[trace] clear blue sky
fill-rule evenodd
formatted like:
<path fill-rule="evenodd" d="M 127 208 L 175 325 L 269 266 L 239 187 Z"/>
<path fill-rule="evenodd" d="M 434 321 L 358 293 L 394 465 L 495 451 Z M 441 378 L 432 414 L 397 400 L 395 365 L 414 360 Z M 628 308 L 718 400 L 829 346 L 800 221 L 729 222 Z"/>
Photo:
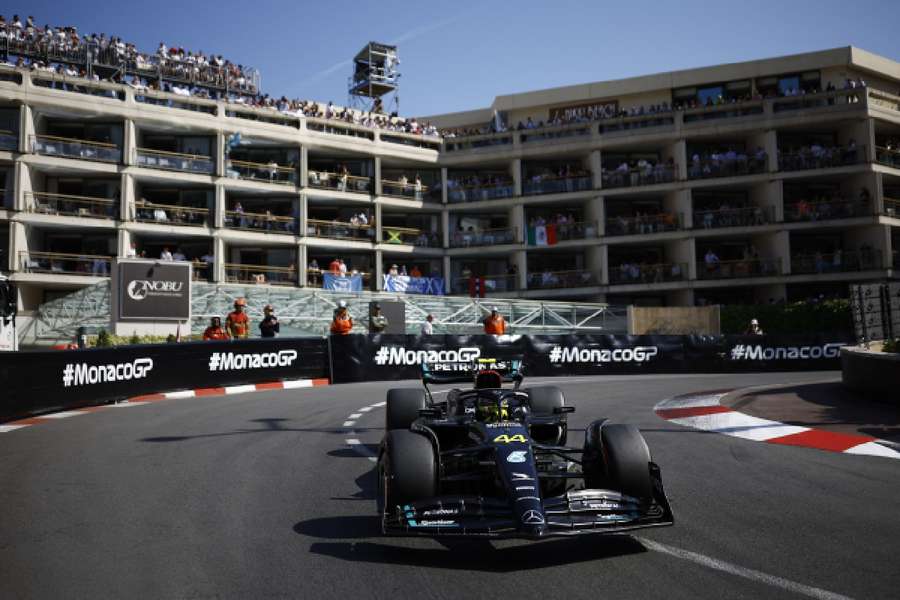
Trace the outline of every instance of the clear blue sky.
<path fill-rule="evenodd" d="M 488 107 L 495 95 L 851 45 L 900 61 L 900 0 L 799 0 L 724 2 L 681 0 L 671 2 L 543 1 L 454 1 L 286 2 L 254 1 L 120 2 L 85 0 L 70 2 L 29 0 L 3 3 L 4 16 L 34 14 L 37 24 L 76 25 L 80 32 L 106 32 L 136 43 L 143 51 L 154 51 L 159 42 L 223 55 L 234 61 L 260 68 L 264 92 L 346 104 L 346 80 L 351 71 L 349 60 L 369 41 L 398 42 L 402 64 L 401 113 L 422 115 Z"/>

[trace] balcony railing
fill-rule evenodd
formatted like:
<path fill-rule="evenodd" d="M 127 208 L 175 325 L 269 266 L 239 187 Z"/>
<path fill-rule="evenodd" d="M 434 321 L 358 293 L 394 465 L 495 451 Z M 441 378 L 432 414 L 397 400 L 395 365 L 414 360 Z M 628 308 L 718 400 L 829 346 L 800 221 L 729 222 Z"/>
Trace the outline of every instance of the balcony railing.
<path fill-rule="evenodd" d="M 499 228 L 483 229 L 476 231 L 456 231 L 451 234 L 449 245 L 452 248 L 459 248 L 483 246 L 488 246 L 521 243 L 517 228 Z"/>
<path fill-rule="evenodd" d="M 120 148 L 114 144 L 54 136 L 44 135 L 31 135 L 31 149 L 34 153 L 46 156 L 57 156 L 104 162 L 116 163 L 120 162 L 122 153 Z"/>
<path fill-rule="evenodd" d="M 26 202 L 29 212 L 48 214 L 107 219 L 118 219 L 119 213 L 119 204 L 118 200 L 90 197 L 37 192 L 26 192 Z"/>
<path fill-rule="evenodd" d="M 821 274 L 845 272 L 853 272 L 882 269 L 882 255 L 880 250 L 867 249 L 856 251 L 838 251 L 831 253 L 801 253 L 791 257 L 791 274 Z"/>
<path fill-rule="evenodd" d="M 604 119 L 600 121 L 598 131 L 601 135 L 625 131 L 633 132 L 636 130 L 657 128 L 658 127 L 670 127 L 674 126 L 674 112 L 660 112 L 660 113 L 621 117 L 616 117 L 608 119 Z"/>
<path fill-rule="evenodd" d="M 226 159 L 226 175 L 232 177 L 241 179 L 286 185 L 291 186 L 296 184 L 296 172 L 295 168 L 282 166 L 272 163 L 267 164 L 236 160 L 230 159 Z"/>
<path fill-rule="evenodd" d="M 807 94 L 800 96 L 788 96 L 772 100 L 773 112 L 777 113 L 795 110 L 805 110 L 838 105 L 844 105 L 859 104 L 866 93 L 865 89 L 856 88 L 845 90 L 840 90 L 829 92 L 822 92 L 815 94 Z"/>
<path fill-rule="evenodd" d="M 683 119 L 685 123 L 701 122 L 712 120 L 721 120 L 741 117 L 762 115 L 764 111 L 763 100 L 749 100 L 745 101 L 709 106 L 706 106 L 684 110 L 683 115 Z"/>
<path fill-rule="evenodd" d="M 439 233 L 433 232 L 429 232 L 421 229 L 390 226 L 384 225 L 382 232 L 382 242 L 388 244 L 406 244 L 421 247 L 426 247 L 439 248 L 442 246 Z"/>
<path fill-rule="evenodd" d="M 527 273 L 527 287 L 529 290 L 538 289 L 574 288 L 587 287 L 597 285 L 598 281 L 594 272 L 587 270 L 573 270 L 553 271 L 549 271 Z"/>
<path fill-rule="evenodd" d="M 386 180 L 382 180 L 382 195 L 386 196 L 411 199 L 419 201 L 441 202 L 441 188 L 439 184 L 435 186 L 428 186 L 411 182 L 404 183 L 396 181 Z"/>
<path fill-rule="evenodd" d="M 851 218 L 872 215 L 872 204 L 851 200 L 836 200 L 830 201 L 807 202 L 803 201 L 784 204 L 784 222 L 807 222 Z"/>
<path fill-rule="evenodd" d="M 274 215 L 270 212 L 264 213 L 257 213 L 241 211 L 226 211 L 225 216 L 225 226 L 231 228 L 245 230 L 292 234 L 297 230 L 296 221 L 295 217 Z"/>
<path fill-rule="evenodd" d="M 342 174 L 324 171 L 316 171 L 310 170 L 308 174 L 308 185 L 313 188 L 337 190 L 343 192 L 362 193 L 371 194 L 371 179 L 367 177 L 356 176 L 347 174 Z"/>
<path fill-rule="evenodd" d="M 883 210 L 882 214 L 887 216 L 900 218 L 900 200 L 889 198 L 883 198 Z"/>
<path fill-rule="evenodd" d="M 589 123 L 582 123 L 580 124 L 573 124 L 529 130 L 522 130 L 520 138 L 523 144 L 530 143 L 572 138 L 575 137 L 590 137 L 592 128 Z"/>
<path fill-rule="evenodd" d="M 603 171 L 601 175 L 602 179 L 602 187 L 611 189 L 627 187 L 633 187 L 675 182 L 676 176 L 676 166 L 659 163 L 653 166 L 623 170 Z"/>
<path fill-rule="evenodd" d="M 830 168 L 860 164 L 866 161 L 865 145 L 858 145 L 854 147 L 843 146 L 823 148 L 804 152 L 779 154 L 779 171 L 791 171 Z"/>
<path fill-rule="evenodd" d="M 0 130 L 0 150 L 5 150 L 14 152 L 18 150 L 18 134 L 12 131 Z"/>
<path fill-rule="evenodd" d="M 900 149 L 876 146 L 876 162 L 883 165 L 896 168 L 900 168 Z"/>
<path fill-rule="evenodd" d="M 782 271 L 781 258 L 775 259 L 744 259 L 740 260 L 712 261 L 708 262 L 702 261 L 697 263 L 697 279 L 706 280 L 729 279 L 774 276 L 780 275 Z"/>
<path fill-rule="evenodd" d="M 733 158 L 720 158 L 716 159 L 706 158 L 691 162 L 688 168 L 688 179 L 701 179 L 740 176 L 758 174 L 767 172 L 767 165 L 766 154 L 758 156 L 740 156 Z"/>
<path fill-rule="evenodd" d="M 661 283 L 686 280 L 688 275 L 687 263 L 659 263 L 655 264 L 635 263 L 626 263 L 610 269 L 609 283 L 613 285 L 646 284 Z"/>
<path fill-rule="evenodd" d="M 448 183 L 448 202 L 451 203 L 480 201 L 504 198 L 511 198 L 514 194 L 514 187 L 512 182 L 507 183 L 465 186 L 455 186 Z"/>
<path fill-rule="evenodd" d="M 742 227 L 763 225 L 774 222 L 774 207 L 770 206 L 762 207 L 756 206 L 752 207 L 744 207 L 697 211 L 693 212 L 693 229 L 711 229 L 733 227 Z"/>
<path fill-rule="evenodd" d="M 680 214 L 672 213 L 659 213 L 661 214 L 630 216 L 621 216 L 608 219 L 605 232 L 607 236 L 637 235 L 658 233 L 679 230 L 682 226 L 682 218 Z"/>
<path fill-rule="evenodd" d="M 136 164 L 139 166 L 157 169 L 209 175 L 215 173 L 215 162 L 211 156 L 188 154 L 141 148 L 136 148 Z"/>
<path fill-rule="evenodd" d="M 499 274 L 497 275 L 490 275 L 459 277 L 451 279 L 451 292 L 455 294 L 474 296 L 483 295 L 488 296 L 497 293 L 516 291 L 518 289 L 517 274 Z"/>
<path fill-rule="evenodd" d="M 192 263 L 192 277 L 193 281 L 207 281 L 211 282 L 212 280 L 213 264 L 198 260 L 194 260 Z"/>
<path fill-rule="evenodd" d="M 592 178 L 589 174 L 584 176 L 566 177 L 542 177 L 533 178 L 523 181 L 523 195 L 531 195 L 588 191 L 593 188 Z"/>
<path fill-rule="evenodd" d="M 375 235 L 374 227 L 372 224 L 362 225 L 346 222 L 309 219 L 307 221 L 307 235 L 317 237 L 344 240 L 374 241 Z"/>
<path fill-rule="evenodd" d="M 511 145 L 513 142 L 513 135 L 510 131 L 505 133 L 489 134 L 485 134 L 474 136 L 469 136 L 454 138 L 449 137 L 445 138 L 445 151 L 449 152 L 467 150 L 472 150 L 477 149 Z"/>
<path fill-rule="evenodd" d="M 598 222 L 594 221 L 586 221 L 584 222 L 567 222 L 563 223 L 557 222 L 552 224 L 556 242 L 588 239 L 598 237 L 599 233 Z M 529 240 L 529 245 L 538 245 L 536 238 L 533 242 Z"/>
<path fill-rule="evenodd" d="M 21 271 L 28 273 L 39 273 L 66 274 L 87 276 L 109 277 L 113 257 L 98 255 L 61 253 L 30 251 L 21 251 L 20 256 Z"/>
<path fill-rule="evenodd" d="M 139 222 L 173 225 L 200 226 L 207 226 L 209 209 L 175 205 L 160 204 L 143 201 L 135 201 L 135 220 Z"/>
<path fill-rule="evenodd" d="M 297 269 L 292 267 L 284 267 L 265 265 L 250 265 L 228 263 L 224 264 L 226 282 L 231 283 L 254 284 L 282 285 L 289 286 L 297 285 Z"/>

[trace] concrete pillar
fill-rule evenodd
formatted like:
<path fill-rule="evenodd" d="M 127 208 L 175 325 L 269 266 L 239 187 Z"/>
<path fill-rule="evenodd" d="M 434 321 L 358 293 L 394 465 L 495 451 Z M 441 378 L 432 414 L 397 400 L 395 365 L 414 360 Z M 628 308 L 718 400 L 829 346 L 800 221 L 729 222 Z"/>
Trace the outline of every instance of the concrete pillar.
<path fill-rule="evenodd" d="M 781 258 L 781 271 L 783 275 L 787 275 L 791 274 L 791 253 L 789 231 L 779 231 L 774 235 L 773 252 L 772 259 Z"/>
<path fill-rule="evenodd" d="M 300 163 L 298 187 L 304 188 L 308 186 L 309 177 L 308 176 L 309 171 L 308 164 L 308 146 L 301 146 L 300 151 Z"/>
<path fill-rule="evenodd" d="M 686 141 L 684 139 L 680 139 L 669 146 L 668 150 L 675 163 L 675 181 L 683 181 L 687 179 L 687 163 L 688 161 Z M 660 157 L 663 161 L 667 160 L 667 156 Z"/>
<path fill-rule="evenodd" d="M 527 232 L 526 228 L 527 222 L 525 216 L 525 206 L 520 204 L 510 207 L 508 219 L 509 227 L 515 229 L 515 238 L 518 243 L 527 243 Z"/>
<path fill-rule="evenodd" d="M 134 177 L 130 174 L 122 172 L 120 184 L 120 219 L 123 221 L 134 221 L 136 217 L 135 209 L 136 191 L 136 183 Z"/>
<path fill-rule="evenodd" d="M 873 183 L 872 198 L 874 198 L 874 210 L 875 214 L 885 214 L 884 197 L 883 173 L 873 173 L 874 178 Z"/>
<path fill-rule="evenodd" d="M 19 211 L 24 211 L 29 208 L 28 203 L 34 201 L 30 194 L 33 190 L 32 182 L 28 165 L 22 161 L 18 161 L 15 165 L 14 173 L 15 181 L 15 189 L 14 208 Z"/>
<path fill-rule="evenodd" d="M 445 166 L 440 169 L 441 185 L 442 192 L 441 197 L 441 202 L 446 205 L 448 202 L 448 187 L 447 183 L 448 179 L 448 170 Z"/>
<path fill-rule="evenodd" d="M 451 292 L 451 260 L 449 256 L 443 256 L 442 259 L 442 266 L 443 276 L 445 284 L 445 289 L 449 295 Z"/>
<path fill-rule="evenodd" d="M 596 224 L 598 237 L 605 235 L 605 200 L 603 196 L 597 196 L 589 199 L 585 204 L 584 220 L 588 222 L 592 222 Z"/>
<path fill-rule="evenodd" d="M 306 193 L 301 193 L 298 200 L 298 212 L 299 216 L 298 223 L 298 235 L 303 237 L 307 236 L 308 230 L 308 199 Z"/>
<path fill-rule="evenodd" d="M 375 223 L 375 242 L 380 244 L 383 240 L 382 217 L 382 206 L 380 203 L 376 203 L 374 207 L 375 209 L 374 215 Z"/>
<path fill-rule="evenodd" d="M 382 193 L 381 159 L 378 155 L 373 158 L 374 182 L 374 194 L 379 197 Z"/>
<path fill-rule="evenodd" d="M 601 150 L 593 150 L 589 156 L 589 167 L 592 174 L 592 183 L 594 189 L 602 189 L 602 169 Z"/>
<path fill-rule="evenodd" d="M 675 213 L 679 220 L 680 228 L 687 230 L 693 226 L 692 196 L 690 188 L 668 193 L 664 198 L 664 210 Z"/>
<path fill-rule="evenodd" d="M 117 233 L 117 250 L 116 255 L 119 257 L 127 257 L 130 247 L 132 239 L 131 238 L 131 233 L 128 229 L 120 228 Z"/>
<path fill-rule="evenodd" d="M 513 159 L 510 165 L 511 173 L 513 179 L 514 189 L 514 196 L 518 197 L 523 195 L 522 166 L 522 160 L 517 158 L 518 159 Z"/>
<path fill-rule="evenodd" d="M 610 277 L 610 267 L 609 260 L 608 245 L 604 244 L 596 247 L 599 258 L 600 277 L 599 282 L 603 285 L 609 285 Z"/>
<path fill-rule="evenodd" d="M 785 213 L 784 208 L 783 180 L 777 179 L 769 182 L 767 186 L 769 198 L 768 201 L 768 205 L 774 207 L 774 218 L 775 222 L 780 223 L 784 222 Z"/>
<path fill-rule="evenodd" d="M 227 205 L 226 191 L 224 185 L 221 183 L 216 183 L 214 190 L 214 204 L 212 218 L 210 221 L 209 225 L 216 228 L 224 228 Z"/>
<path fill-rule="evenodd" d="M 775 130 L 770 130 L 765 133 L 765 143 L 764 148 L 767 154 L 767 170 L 771 173 L 778 172 L 778 151 L 777 134 Z"/>
<path fill-rule="evenodd" d="M 375 250 L 375 269 L 373 275 L 375 278 L 375 289 L 378 291 L 383 291 L 384 282 L 383 281 L 383 274 L 384 272 L 382 250 Z M 379 230 L 380 232 L 380 225 Z"/>
<path fill-rule="evenodd" d="M 449 248 L 450 233 L 449 218 L 449 213 L 446 209 L 441 212 L 440 233 L 442 242 L 441 247 L 445 249 Z"/>
<path fill-rule="evenodd" d="M 225 141 L 225 136 L 224 131 L 216 131 L 214 152 L 216 168 L 215 175 L 222 176 L 226 176 L 225 165 L 225 150 L 226 146 Z"/>
<path fill-rule="evenodd" d="M 36 133 L 36 130 L 33 111 L 29 105 L 23 104 L 20 108 L 19 143 L 19 153 L 28 153 L 31 149 L 32 136 Z"/>
<path fill-rule="evenodd" d="M 22 271 L 23 264 L 20 253 L 29 251 L 28 237 L 25 224 L 15 221 L 11 221 L 9 230 L 10 242 L 9 254 L 10 270 L 15 271 Z"/>
<path fill-rule="evenodd" d="M 303 243 L 298 243 L 296 246 L 296 253 L 297 279 L 299 287 L 307 287 L 307 267 L 308 263 L 307 246 Z"/>
<path fill-rule="evenodd" d="M 226 250 L 224 240 L 218 236 L 214 236 L 213 241 L 213 247 L 214 263 L 212 271 L 212 278 L 213 282 L 225 282 L 225 269 L 224 265 L 226 261 Z"/>
<path fill-rule="evenodd" d="M 603 263 L 603 251 L 601 246 L 597 245 L 593 246 L 590 246 L 585 249 L 585 268 L 593 274 L 593 281 L 598 285 L 603 279 L 604 274 Z"/>
<path fill-rule="evenodd" d="M 124 166 L 130 166 L 135 164 L 136 152 L 138 145 L 137 131 L 135 121 L 127 118 L 124 122 L 123 143 L 122 154 Z"/>
<path fill-rule="evenodd" d="M 528 273 L 527 260 L 527 252 L 524 250 L 518 250 L 513 253 L 512 259 L 513 263 L 516 267 L 517 273 L 516 289 L 522 291 L 527 289 L 527 277 Z"/>

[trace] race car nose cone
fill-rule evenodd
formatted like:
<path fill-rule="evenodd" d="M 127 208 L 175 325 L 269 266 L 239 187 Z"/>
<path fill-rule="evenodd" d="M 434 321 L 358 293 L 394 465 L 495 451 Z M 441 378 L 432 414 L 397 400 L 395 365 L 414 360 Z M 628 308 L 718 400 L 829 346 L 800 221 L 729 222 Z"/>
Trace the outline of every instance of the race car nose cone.
<path fill-rule="evenodd" d="M 540 538 L 544 536 L 546 529 L 546 524 L 526 524 L 522 526 L 522 532 L 526 535 L 533 538 Z"/>

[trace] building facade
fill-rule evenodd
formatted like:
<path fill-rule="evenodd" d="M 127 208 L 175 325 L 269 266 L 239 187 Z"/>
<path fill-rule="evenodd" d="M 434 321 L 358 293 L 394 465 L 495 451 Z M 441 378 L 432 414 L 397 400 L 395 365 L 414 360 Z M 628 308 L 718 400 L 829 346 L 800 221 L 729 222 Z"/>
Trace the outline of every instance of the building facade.
<path fill-rule="evenodd" d="M 392 288 L 391 274 L 442 280 L 451 293 L 645 304 L 752 303 L 846 294 L 847 283 L 895 278 L 900 266 L 900 64 L 853 47 L 498 97 L 490 108 L 427 118 L 446 131 L 443 137 L 424 136 L 260 109 L 15 68 L 0 68 L 0 266 L 19 287 L 19 309 L 26 314 L 44 301 L 108 277 L 114 257 L 142 256 L 193 261 L 195 278 L 216 282 L 321 287 L 327 271 L 339 258 L 367 289 Z"/>

